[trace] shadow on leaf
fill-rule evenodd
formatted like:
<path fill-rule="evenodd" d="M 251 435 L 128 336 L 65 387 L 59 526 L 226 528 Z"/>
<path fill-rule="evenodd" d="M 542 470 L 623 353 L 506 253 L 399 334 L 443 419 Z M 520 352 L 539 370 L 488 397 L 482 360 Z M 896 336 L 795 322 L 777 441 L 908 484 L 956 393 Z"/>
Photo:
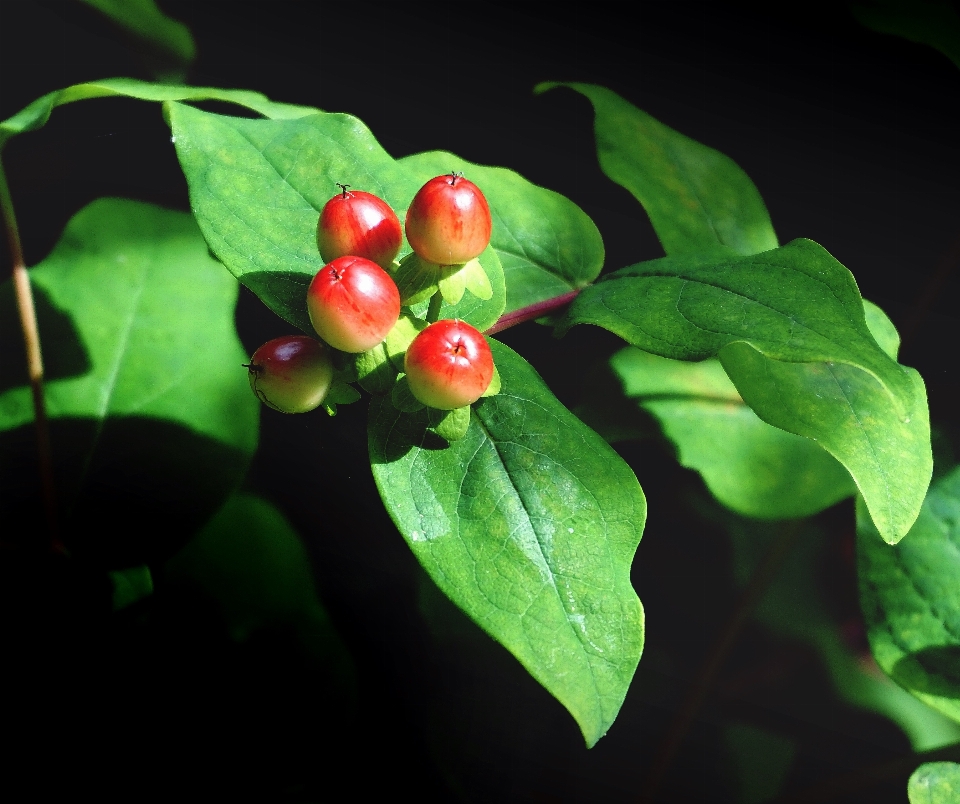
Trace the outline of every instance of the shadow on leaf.
<path fill-rule="evenodd" d="M 246 453 L 167 421 L 142 417 L 112 417 L 100 424 L 94 419 L 56 419 L 50 425 L 61 537 L 73 554 L 116 569 L 169 558 L 218 510 L 243 477 L 250 457 Z M 10 539 L 30 538 L 44 521 L 33 423 L 0 434 L 0 482 L 11 492 L 0 499 L 0 516 Z"/>
<path fill-rule="evenodd" d="M 307 288 L 314 277 L 302 272 L 259 271 L 244 273 L 239 280 L 253 292 L 272 310 L 285 320 L 312 336 L 314 331 L 307 312 L 306 301 Z"/>
<path fill-rule="evenodd" d="M 895 665 L 891 675 L 900 685 L 912 691 L 954 699 L 960 698 L 960 645 L 944 645 L 925 648 L 903 657 Z"/>

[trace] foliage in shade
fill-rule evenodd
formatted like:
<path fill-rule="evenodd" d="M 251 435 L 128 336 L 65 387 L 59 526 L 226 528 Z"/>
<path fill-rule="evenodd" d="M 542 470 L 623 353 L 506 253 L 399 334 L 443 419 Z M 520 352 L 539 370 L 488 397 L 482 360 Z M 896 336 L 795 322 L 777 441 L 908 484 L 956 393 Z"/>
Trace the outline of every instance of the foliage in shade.
<path fill-rule="evenodd" d="M 388 510 L 417 558 L 444 593 L 488 633 L 512 652 L 538 681 L 565 705 L 579 724 L 588 745 L 593 745 L 608 729 L 619 710 L 636 667 L 643 644 L 643 610 L 629 581 L 630 566 L 643 529 L 647 504 L 632 472 L 606 443 L 572 416 L 553 396 L 533 369 L 509 348 L 490 341 L 502 383 L 501 393 L 476 403 L 466 436 L 448 447 L 427 432 L 427 413 L 402 414 L 384 399 L 374 399 L 370 414 L 369 449 L 374 476 Z"/>
<path fill-rule="evenodd" d="M 586 286 L 599 275 L 604 259 L 603 243 L 596 225 L 576 204 L 556 192 L 533 184 L 515 172 L 504 168 L 473 164 L 451 153 L 434 151 L 411 155 L 398 160 L 421 182 L 450 171 L 460 171 L 481 188 L 489 204 L 494 223 L 491 243 L 502 262 L 507 288 L 505 313 Z"/>
<path fill-rule="evenodd" d="M 538 85 L 535 91 L 542 92 L 561 86 L 570 88 L 586 96 L 594 106 L 597 152 L 601 168 L 606 175 L 629 191 L 644 207 L 667 255 L 696 254 L 712 247 L 725 246 L 740 254 L 748 255 L 776 248 L 778 244 L 766 207 L 757 189 L 747 175 L 729 157 L 675 131 L 605 88 L 591 84 L 547 82 Z"/>
<path fill-rule="evenodd" d="M 910 777 L 907 788 L 909 804 L 955 804 L 960 798 L 960 765 L 951 761 L 923 763 Z"/>
<path fill-rule="evenodd" d="M 743 399 L 765 422 L 818 442 L 847 468 L 862 492 L 885 541 L 896 542 L 915 520 L 932 471 L 925 389 L 917 371 L 901 366 L 879 346 L 867 323 L 862 299 L 851 274 L 819 245 L 807 240 L 797 240 L 783 247 L 745 258 L 717 250 L 695 257 L 662 258 L 615 271 L 579 295 L 560 324 L 561 333 L 575 324 L 589 323 L 606 328 L 645 351 L 674 359 L 697 360 L 717 356 Z"/>
<path fill-rule="evenodd" d="M 611 357 L 611 367 L 622 383 L 624 394 L 658 419 L 665 435 L 676 445 L 679 463 L 699 472 L 711 493 L 724 505 L 745 516 L 772 519 L 786 519 L 811 515 L 856 492 L 848 471 L 814 441 L 766 424 L 745 404 L 716 358 L 696 363 L 671 360 L 628 347 Z"/>
<path fill-rule="evenodd" d="M 860 504 L 858 508 L 858 558 L 861 604 L 866 619 L 871 647 L 877 663 L 896 682 L 928 704 L 960 722 L 960 597 L 957 593 L 960 583 L 960 468 L 956 468 L 933 484 L 915 524 L 905 538 L 892 549 L 875 538 L 875 528 Z"/>
<path fill-rule="evenodd" d="M 123 568 L 143 561 L 143 541 L 158 540 L 151 548 L 163 553 L 162 543 L 189 535 L 191 522 L 199 525 L 212 514 L 242 477 L 257 443 L 259 404 L 250 391 L 242 364 L 247 357 L 235 332 L 233 319 L 237 285 L 210 255 L 191 216 L 128 200 L 100 199 L 80 211 L 68 224 L 54 251 L 30 273 L 38 300 L 39 324 L 49 361 L 45 395 L 51 427 L 63 532 L 92 534 L 110 543 L 109 553 Z M 10 282 L 0 289 L 3 351 L 20 362 L 4 370 L 0 388 L 0 431 L 3 482 L 21 493 L 3 497 L 6 521 L 31 521 L 24 506 L 35 503 L 33 411 Z M 126 518 L 136 511 L 137 528 Z"/>
<path fill-rule="evenodd" d="M 100 12 L 115 24 L 136 43 L 138 52 L 147 62 L 154 76 L 160 80 L 182 80 L 186 71 L 196 56 L 196 46 L 188 27 L 162 13 L 153 0 L 81 0 Z"/>
<path fill-rule="evenodd" d="M 912 42 L 925 44 L 938 50 L 960 69 L 960 14 L 955 5 L 948 0 L 928 0 L 921 2 L 914 0 L 874 0 L 874 2 L 854 2 L 849 9 L 859 22 L 872 30 L 880 33 L 900 36 Z"/>

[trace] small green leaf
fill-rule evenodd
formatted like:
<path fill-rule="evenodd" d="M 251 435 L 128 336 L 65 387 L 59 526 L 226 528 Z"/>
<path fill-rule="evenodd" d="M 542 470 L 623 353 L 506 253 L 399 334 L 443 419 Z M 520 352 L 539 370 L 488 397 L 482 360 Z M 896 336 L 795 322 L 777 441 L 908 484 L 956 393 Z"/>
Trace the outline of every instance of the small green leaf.
<path fill-rule="evenodd" d="M 496 366 L 494 366 L 493 375 L 490 384 L 486 390 L 481 396 L 481 398 L 490 397 L 494 396 L 500 393 L 501 387 L 501 379 Z"/>
<path fill-rule="evenodd" d="M 81 100 L 106 97 L 122 97 L 146 101 L 162 102 L 216 100 L 241 105 L 272 119 L 289 119 L 317 113 L 314 108 L 274 102 L 259 93 L 246 90 L 229 90 L 206 87 L 194 87 L 170 84 L 157 84 L 126 78 L 114 78 L 79 84 L 44 95 L 13 116 L 0 123 L 0 148 L 12 137 L 26 131 L 36 130 L 46 124 L 53 110 L 58 106 Z"/>
<path fill-rule="evenodd" d="M 359 383 L 368 392 L 374 394 L 385 394 L 393 388 L 398 372 L 387 356 L 386 343 L 380 343 L 372 349 L 355 356 L 355 367 Z"/>
<path fill-rule="evenodd" d="M 459 441 L 465 437 L 469 428 L 470 420 L 470 405 L 448 411 L 428 411 L 431 415 L 430 421 L 437 423 L 431 424 L 430 429 L 449 442 Z"/>
<path fill-rule="evenodd" d="M 518 174 L 505 168 L 476 165 L 448 152 L 426 152 L 405 157 L 398 161 L 416 176 L 420 184 L 455 169 L 462 172 L 481 189 L 489 204 L 493 220 L 491 245 L 497 254 L 507 280 L 506 312 L 583 287 L 598 277 L 604 261 L 604 247 L 599 231 L 591 219 L 573 202 L 558 193 L 533 184 Z"/>
<path fill-rule="evenodd" d="M 402 259 L 393 275 L 394 280 L 400 292 L 402 305 L 410 305 L 429 300 L 438 289 L 438 283 L 441 277 L 441 267 L 422 261 L 415 253 L 411 252 Z"/>
<path fill-rule="evenodd" d="M 462 269 L 458 267 L 457 269 L 444 274 L 440 279 L 438 283 L 438 287 L 445 303 L 452 306 L 458 304 L 464 296 L 466 285 L 465 278 Z"/>
<path fill-rule="evenodd" d="M 487 275 L 482 265 L 478 259 L 473 259 L 466 263 L 462 270 L 466 289 L 475 296 L 482 300 L 488 300 L 492 298 L 493 294 L 493 288 Z"/>
<path fill-rule="evenodd" d="M 815 442 L 764 423 L 744 402 L 717 359 L 694 363 L 670 360 L 628 347 L 611 357 L 611 367 L 623 384 L 624 393 L 658 420 L 666 436 L 677 445 L 679 463 L 699 472 L 711 493 L 724 505 L 745 516 L 772 519 L 807 517 L 855 493 L 856 488 L 844 467 Z"/>
<path fill-rule="evenodd" d="M 399 378 L 392 390 L 390 398 L 391 403 L 395 409 L 404 413 L 411 413 L 423 410 L 424 406 L 420 401 L 415 398 L 409 386 L 406 376 L 404 375 Z"/>
<path fill-rule="evenodd" d="M 494 340 L 490 343 L 504 385 L 500 394 L 475 403 L 466 437 L 448 445 L 428 431 L 429 414 L 403 414 L 381 399 L 372 400 L 369 439 L 372 470 L 386 507 L 417 558 L 443 592 L 482 628 L 509 650 L 575 717 L 589 746 L 606 732 L 620 709 L 643 646 L 643 610 L 630 583 L 630 566 L 645 523 L 646 503 L 633 472 L 605 442 L 566 411 L 525 360 Z"/>
<path fill-rule="evenodd" d="M 137 46 L 137 54 L 145 58 L 155 77 L 181 81 L 196 55 L 196 46 L 187 26 L 163 14 L 153 0 L 81 0 L 88 5 L 95 8 L 133 38 Z"/>
<path fill-rule="evenodd" d="M 697 256 L 654 260 L 618 271 L 579 294 L 560 325 L 561 332 L 576 323 L 596 323 L 645 351 L 674 359 L 697 360 L 717 355 L 743 399 L 766 423 L 815 440 L 846 467 L 863 493 L 885 539 L 894 542 L 907 531 L 918 513 L 932 470 L 926 397 L 922 380 L 914 370 L 899 365 L 877 343 L 866 320 L 863 303 L 850 272 L 814 242 L 799 239 L 783 247 L 749 257 L 735 257 L 726 249 Z"/>
<path fill-rule="evenodd" d="M 154 590 L 153 578 L 149 567 L 144 565 L 108 572 L 113 587 L 112 604 L 113 611 L 119 611 L 152 594 Z"/>
<path fill-rule="evenodd" d="M 956 804 L 960 799 L 960 764 L 947 761 L 925 763 L 916 769 L 909 779 L 907 788 L 909 804 Z"/>
<path fill-rule="evenodd" d="M 861 601 L 873 654 L 881 668 L 899 684 L 929 705 L 960 722 L 960 597 L 956 594 L 960 584 L 960 467 L 955 469 L 932 485 L 919 516 L 908 534 L 895 547 L 886 546 L 876 536 L 876 530 L 860 503 L 858 507 L 858 568 Z"/>
<path fill-rule="evenodd" d="M 40 309 L 39 327 L 47 354 L 73 356 L 71 369 L 52 376 L 45 386 L 62 531 L 118 567 L 138 565 L 190 533 L 216 511 L 243 476 L 257 443 L 259 407 L 241 364 L 248 360 L 234 327 L 237 284 L 211 256 L 191 216 L 132 201 L 103 198 L 88 205 L 70 220 L 59 243 L 43 262 L 29 271 Z M 38 496 L 32 402 L 22 362 L 0 381 L 0 475 L 6 487 L 18 492 L 3 496 L 0 513 L 6 522 L 36 522 Z M 16 318 L 9 281 L 0 290 L 0 318 Z M 20 337 L 2 345 L 2 351 L 23 361 Z"/>
<path fill-rule="evenodd" d="M 562 86 L 581 92 L 594 106 L 598 158 L 603 173 L 632 193 L 646 211 L 666 253 L 670 255 L 695 254 L 717 245 L 725 246 L 744 256 L 776 248 L 778 244 L 766 207 L 757 189 L 744 171 L 728 157 L 675 131 L 634 106 L 605 87 L 581 83 L 544 82 L 535 87 L 538 93 Z"/>

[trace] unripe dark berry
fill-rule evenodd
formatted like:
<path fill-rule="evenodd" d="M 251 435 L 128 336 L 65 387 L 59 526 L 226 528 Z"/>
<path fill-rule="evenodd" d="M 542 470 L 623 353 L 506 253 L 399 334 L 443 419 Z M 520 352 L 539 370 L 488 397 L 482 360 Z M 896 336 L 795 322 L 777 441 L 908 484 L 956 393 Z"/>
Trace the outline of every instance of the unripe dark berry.
<path fill-rule="evenodd" d="M 286 413 L 303 413 L 314 409 L 322 403 L 328 392 L 333 381 L 334 371 L 329 348 L 315 339 L 305 336 L 285 336 L 269 341 L 258 348 L 247 365 L 249 382 L 253 391 L 262 402 L 273 409 Z"/>

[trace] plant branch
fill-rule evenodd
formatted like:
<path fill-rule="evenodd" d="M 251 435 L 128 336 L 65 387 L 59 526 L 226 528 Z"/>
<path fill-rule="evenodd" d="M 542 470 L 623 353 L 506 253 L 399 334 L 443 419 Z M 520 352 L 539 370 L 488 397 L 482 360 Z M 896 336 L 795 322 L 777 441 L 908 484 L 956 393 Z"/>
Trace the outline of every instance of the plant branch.
<path fill-rule="evenodd" d="M 485 331 L 484 335 L 492 335 L 524 322 L 536 319 L 561 309 L 571 303 L 582 290 L 581 288 L 549 299 L 526 306 L 501 316 L 490 328 Z"/>
<path fill-rule="evenodd" d="M 12 280 L 24 341 L 28 372 L 33 402 L 41 481 L 51 548 L 61 553 L 63 548 L 59 540 L 57 524 L 55 492 L 48 420 L 46 414 L 43 387 L 44 372 L 36 313 L 30 281 L 24 260 L 15 213 L 4 168 L 0 161 L 0 207 L 8 242 L 12 266 Z"/>
<path fill-rule="evenodd" d="M 800 532 L 802 519 L 787 523 L 754 572 L 736 607 L 729 617 L 703 662 L 680 707 L 677 711 L 651 765 L 644 789 L 640 797 L 640 802 L 653 802 L 670 767 L 695 717 L 748 617 L 769 586 Z"/>

